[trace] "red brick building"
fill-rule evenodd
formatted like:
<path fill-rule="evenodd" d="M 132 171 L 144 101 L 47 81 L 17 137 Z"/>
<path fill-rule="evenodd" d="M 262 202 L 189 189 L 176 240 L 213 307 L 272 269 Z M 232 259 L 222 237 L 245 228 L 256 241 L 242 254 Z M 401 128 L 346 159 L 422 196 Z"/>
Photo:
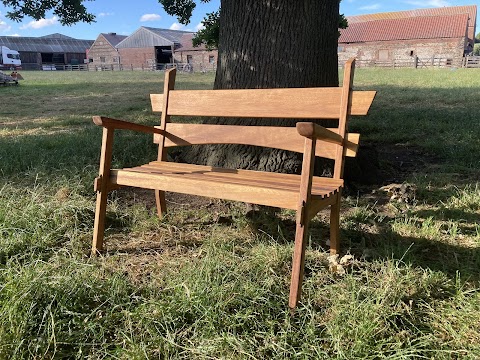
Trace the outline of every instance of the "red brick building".
<path fill-rule="evenodd" d="M 192 33 L 183 35 L 181 39 L 180 46 L 174 50 L 174 56 L 175 62 L 180 63 L 188 63 L 191 67 L 193 71 L 215 71 L 216 69 L 218 54 L 218 50 L 207 50 L 203 44 L 197 47 L 194 47 L 192 41 L 194 35 L 195 34 Z"/>
<path fill-rule="evenodd" d="M 90 65 L 91 64 L 98 66 L 109 66 L 114 65 L 118 66 L 120 63 L 120 57 L 116 48 L 116 45 L 126 38 L 128 36 L 118 35 L 115 33 L 101 33 L 94 42 L 90 48 L 87 52 L 88 61 Z"/>
<path fill-rule="evenodd" d="M 348 17 L 349 28 L 341 30 L 338 49 L 339 63 L 351 57 L 356 56 L 358 65 L 397 64 L 401 66 L 408 63 L 413 64 L 416 60 L 420 64 L 437 64 L 444 66 L 461 66 L 464 55 L 472 51 L 475 37 L 476 15 L 476 6 L 458 6 L 397 12 L 363 15 Z"/>
<path fill-rule="evenodd" d="M 181 47 L 181 39 L 183 35 L 191 34 L 191 32 L 145 27 L 140 28 L 116 45 L 120 58 L 120 63 L 125 67 L 130 67 L 135 69 L 156 68 L 158 64 L 170 64 L 174 62 L 174 53 L 177 48 Z"/>

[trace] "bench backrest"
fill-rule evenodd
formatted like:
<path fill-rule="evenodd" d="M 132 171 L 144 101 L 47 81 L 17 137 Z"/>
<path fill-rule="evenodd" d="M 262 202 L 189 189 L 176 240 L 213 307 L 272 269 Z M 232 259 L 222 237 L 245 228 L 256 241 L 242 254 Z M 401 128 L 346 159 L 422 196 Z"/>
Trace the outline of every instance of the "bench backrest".
<path fill-rule="evenodd" d="M 322 141 L 317 142 L 315 155 L 335 160 L 334 178 L 341 178 L 343 170 L 343 156 L 356 156 L 359 140 L 359 134 L 347 134 L 347 123 L 350 115 L 366 115 L 375 95 L 375 91 L 352 91 L 354 60 L 346 62 L 342 87 L 314 88 L 208 90 L 174 90 L 175 68 L 165 72 L 164 94 L 151 94 L 152 108 L 154 112 L 162 112 L 160 128 L 165 131 L 165 136 L 156 133 L 154 140 L 159 146 L 159 158 L 166 160 L 166 147 L 203 144 L 239 144 L 269 147 L 298 152 L 304 152 L 304 138 L 298 134 L 295 127 L 217 125 L 170 123 L 170 116 L 221 117 L 246 118 L 328 119 L 338 119 L 338 128 L 331 129 L 346 139 L 344 146 Z"/>

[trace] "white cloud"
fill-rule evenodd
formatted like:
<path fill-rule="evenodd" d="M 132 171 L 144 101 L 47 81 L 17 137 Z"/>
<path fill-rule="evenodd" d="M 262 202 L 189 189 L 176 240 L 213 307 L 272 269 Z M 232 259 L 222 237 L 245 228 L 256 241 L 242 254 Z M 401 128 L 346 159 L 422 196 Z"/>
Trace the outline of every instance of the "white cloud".
<path fill-rule="evenodd" d="M 10 34 L 7 36 L 20 37 L 21 35 L 16 33 L 14 34 Z"/>
<path fill-rule="evenodd" d="M 153 21 L 157 21 L 161 19 L 161 16 L 157 14 L 145 14 L 141 16 L 140 21 L 142 22 Z"/>
<path fill-rule="evenodd" d="M 205 27 L 201 22 L 195 26 L 195 31 L 203 30 Z"/>
<path fill-rule="evenodd" d="M 115 14 L 113 13 L 106 12 L 102 12 L 100 13 L 96 16 L 101 17 L 113 16 Z"/>
<path fill-rule="evenodd" d="M 426 7 L 443 7 L 452 6 L 450 3 L 450 2 L 443 0 L 428 0 L 424 1 L 405 1 L 406 3 L 417 6 Z"/>
<path fill-rule="evenodd" d="M 172 30 L 181 30 L 183 27 L 184 26 L 180 24 L 175 22 L 175 23 L 172 24 L 169 29 Z"/>
<path fill-rule="evenodd" d="M 361 10 L 376 10 L 380 8 L 381 6 L 381 4 L 379 3 L 374 3 L 376 4 L 366 5 L 359 8 Z"/>
<path fill-rule="evenodd" d="M 38 29 L 51 26 L 58 24 L 58 17 L 56 16 L 51 17 L 53 18 L 47 19 L 42 19 L 35 21 L 31 21 L 27 24 L 20 27 L 20 29 L 30 29 L 28 28 L 34 29 Z"/>
<path fill-rule="evenodd" d="M 5 22 L 1 20 L 0 21 L 0 32 L 6 32 L 11 30 L 11 26 L 9 25 Z"/>

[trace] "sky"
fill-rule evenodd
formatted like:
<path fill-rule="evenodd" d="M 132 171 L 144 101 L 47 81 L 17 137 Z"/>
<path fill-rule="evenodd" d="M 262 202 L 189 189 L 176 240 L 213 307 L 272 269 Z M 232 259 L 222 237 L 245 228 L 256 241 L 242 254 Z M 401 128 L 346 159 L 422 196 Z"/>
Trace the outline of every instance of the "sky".
<path fill-rule="evenodd" d="M 54 15 L 48 14 L 45 19 L 37 21 L 27 17 L 20 23 L 14 22 L 6 18 L 7 9 L 0 2 L 0 36 L 41 36 L 55 33 L 59 33 L 79 39 L 95 40 L 100 33 L 107 33 L 114 32 L 121 35 L 130 35 L 141 26 L 190 31 L 196 31 L 202 27 L 201 22 L 205 15 L 218 9 L 221 0 L 213 0 L 205 4 L 199 2 L 193 14 L 190 24 L 185 26 L 178 23 L 177 19 L 166 14 L 157 0 L 138 0 L 134 2 L 130 0 L 97 0 L 84 2 L 88 10 L 96 16 L 96 22 L 91 24 L 79 23 L 72 26 L 62 26 Z M 342 0 L 340 12 L 347 16 L 374 13 L 449 6 L 476 5 L 480 9 L 480 0 L 471 1 L 449 0 Z"/>

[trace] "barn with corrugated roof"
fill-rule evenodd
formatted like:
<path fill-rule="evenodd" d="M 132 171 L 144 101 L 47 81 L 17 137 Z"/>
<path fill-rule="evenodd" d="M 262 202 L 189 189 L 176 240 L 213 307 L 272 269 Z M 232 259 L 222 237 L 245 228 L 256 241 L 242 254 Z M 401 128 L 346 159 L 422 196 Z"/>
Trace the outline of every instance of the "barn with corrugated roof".
<path fill-rule="evenodd" d="M 429 66 L 433 65 L 446 66 L 461 66 L 464 56 L 472 52 L 474 43 L 477 7 L 473 6 L 462 6 L 427 9 L 353 16 L 347 18 L 349 25 L 347 29 L 342 29 L 339 41 L 338 53 L 340 63 L 351 57 L 357 57 L 357 65 L 375 65 L 398 66 L 414 64 L 420 66 Z"/>
<path fill-rule="evenodd" d="M 93 40 L 84 40 L 72 38 L 58 33 L 40 37 L 27 37 L 5 36 L 0 36 L 0 44 L 20 53 L 20 57 L 22 61 L 22 67 L 25 69 L 41 69 L 41 66 L 47 64 L 75 64 L 83 63 L 86 58 L 86 50 L 91 47 Z"/>
<path fill-rule="evenodd" d="M 116 45 L 120 57 L 120 61 L 123 66 L 128 67 L 137 68 L 152 67 L 157 64 L 174 63 L 173 55 L 174 51 L 181 46 L 181 42 L 182 36 L 191 32 L 157 28 L 145 27 L 142 26 L 132 34 Z"/>

